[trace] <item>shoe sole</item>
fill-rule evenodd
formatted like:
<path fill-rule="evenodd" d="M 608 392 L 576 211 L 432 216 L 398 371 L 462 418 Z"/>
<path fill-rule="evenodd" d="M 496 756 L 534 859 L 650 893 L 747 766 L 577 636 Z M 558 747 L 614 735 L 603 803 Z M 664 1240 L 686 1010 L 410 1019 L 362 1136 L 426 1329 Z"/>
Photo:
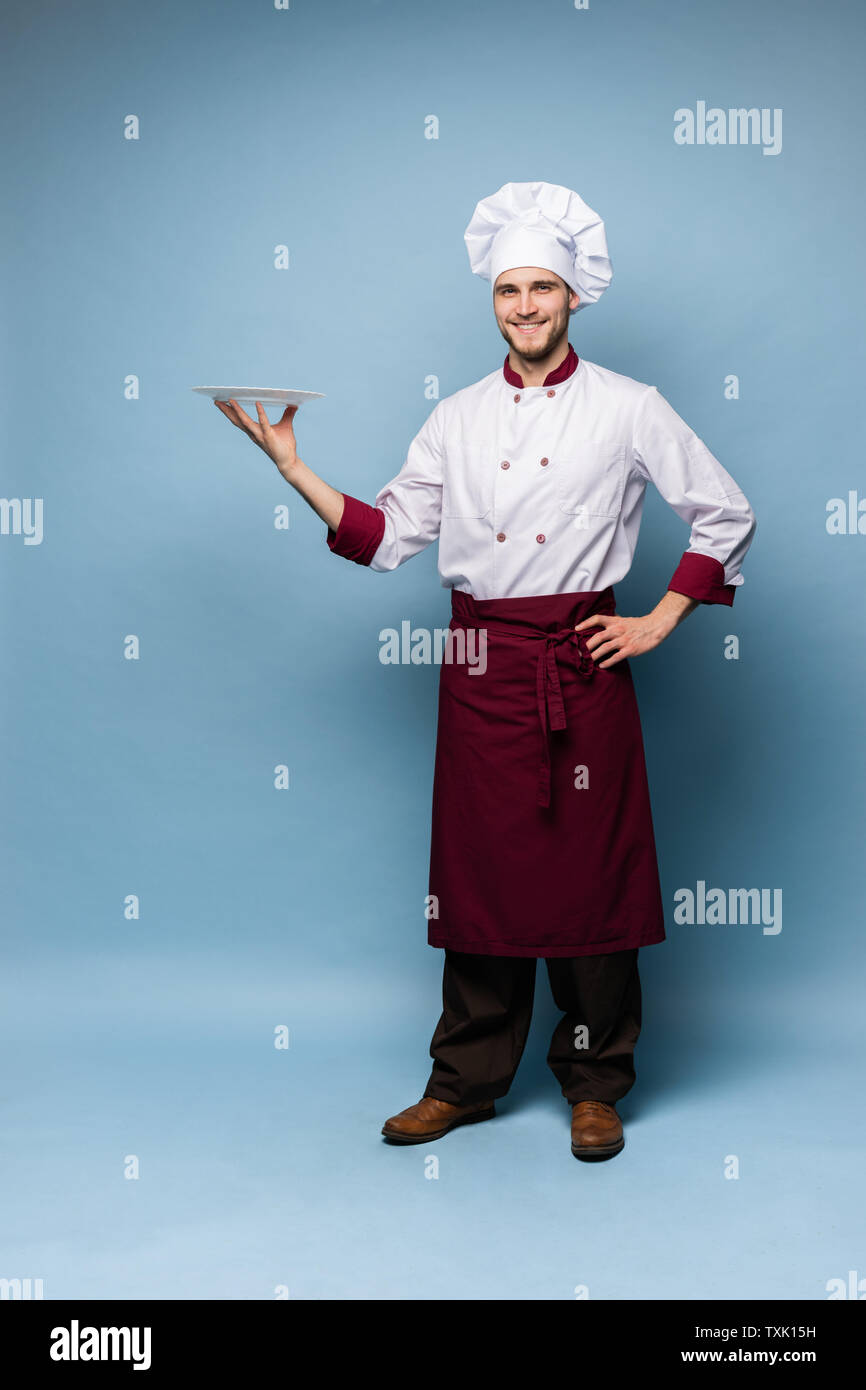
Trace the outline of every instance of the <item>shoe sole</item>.
<path fill-rule="evenodd" d="M 578 1146 L 572 1144 L 571 1149 L 574 1158 L 585 1161 L 593 1161 L 612 1157 L 623 1150 L 625 1142 L 624 1136 L 614 1143 L 606 1145 Z"/>
<path fill-rule="evenodd" d="M 496 1116 L 495 1105 L 488 1109 L 456 1119 L 442 1129 L 421 1135 L 404 1135 L 382 1128 L 381 1135 L 390 1142 L 400 1144 L 416 1144 L 435 1141 L 442 1137 L 455 1128 L 465 1125 L 487 1120 Z"/>

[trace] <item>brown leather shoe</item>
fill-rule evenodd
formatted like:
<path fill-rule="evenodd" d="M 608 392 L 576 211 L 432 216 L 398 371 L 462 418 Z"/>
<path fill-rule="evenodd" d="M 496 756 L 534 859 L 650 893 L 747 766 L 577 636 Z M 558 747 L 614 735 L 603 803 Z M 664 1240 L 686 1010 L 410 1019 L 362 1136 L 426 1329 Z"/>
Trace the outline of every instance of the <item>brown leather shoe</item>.
<path fill-rule="evenodd" d="M 589 1100 L 574 1104 L 572 1108 L 571 1139 L 572 1152 L 575 1157 L 584 1160 L 608 1158 L 620 1152 L 624 1146 L 623 1127 L 620 1119 L 613 1105 L 597 1101 Z"/>
<path fill-rule="evenodd" d="M 430 1097 L 424 1097 L 420 1102 L 407 1108 L 386 1121 L 381 1132 L 384 1137 L 392 1142 L 406 1144 L 428 1142 L 442 1137 L 455 1127 L 462 1124 L 479 1122 L 495 1116 L 495 1102 L 488 1101 L 472 1105 L 459 1106 Z"/>

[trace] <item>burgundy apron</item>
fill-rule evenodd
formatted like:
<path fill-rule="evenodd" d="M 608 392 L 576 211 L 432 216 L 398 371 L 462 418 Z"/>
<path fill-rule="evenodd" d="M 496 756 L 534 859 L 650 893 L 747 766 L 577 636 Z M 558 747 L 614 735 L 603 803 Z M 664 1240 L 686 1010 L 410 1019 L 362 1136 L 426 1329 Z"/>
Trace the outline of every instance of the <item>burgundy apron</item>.
<path fill-rule="evenodd" d="M 614 590 L 481 601 L 452 589 L 452 617 L 440 674 L 429 881 L 429 945 L 485 955 L 547 957 L 580 956 L 646 946 L 666 939 L 641 727 L 631 671 L 625 659 L 601 670 L 584 644 L 599 626 L 575 633 L 574 625 L 595 613 L 615 613 Z"/>

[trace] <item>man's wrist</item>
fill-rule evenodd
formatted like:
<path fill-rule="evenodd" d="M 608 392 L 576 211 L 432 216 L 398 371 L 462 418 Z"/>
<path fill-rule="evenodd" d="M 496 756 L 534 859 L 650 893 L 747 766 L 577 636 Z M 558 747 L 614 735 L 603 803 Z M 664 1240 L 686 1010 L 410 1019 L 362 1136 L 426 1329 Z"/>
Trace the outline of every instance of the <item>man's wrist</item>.
<path fill-rule="evenodd" d="M 668 613 L 654 609 L 646 616 L 646 620 L 650 627 L 652 633 L 659 641 L 663 640 L 673 631 L 677 624 L 677 620 Z"/>
<path fill-rule="evenodd" d="M 294 484 L 301 474 L 305 467 L 302 460 L 297 456 L 289 461 L 278 462 L 276 466 L 282 477 L 288 482 Z"/>
<path fill-rule="evenodd" d="M 647 617 L 661 640 L 668 636 L 684 618 L 698 606 L 698 601 L 669 589 Z"/>

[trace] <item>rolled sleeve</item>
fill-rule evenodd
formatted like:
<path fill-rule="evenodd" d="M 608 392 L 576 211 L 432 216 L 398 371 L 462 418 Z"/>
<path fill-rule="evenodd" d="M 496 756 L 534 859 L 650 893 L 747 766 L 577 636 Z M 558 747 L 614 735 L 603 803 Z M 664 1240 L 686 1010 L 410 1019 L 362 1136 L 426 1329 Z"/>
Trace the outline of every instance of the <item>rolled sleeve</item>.
<path fill-rule="evenodd" d="M 344 502 L 343 514 L 336 530 L 328 526 L 326 541 L 331 551 L 358 564 L 369 566 L 384 534 L 386 518 L 382 510 L 343 492 Z"/>
<path fill-rule="evenodd" d="M 683 555 L 668 585 L 668 589 L 692 598 L 699 602 L 732 605 L 737 586 L 725 583 L 724 567 L 717 559 L 692 551 L 687 551 Z"/>

